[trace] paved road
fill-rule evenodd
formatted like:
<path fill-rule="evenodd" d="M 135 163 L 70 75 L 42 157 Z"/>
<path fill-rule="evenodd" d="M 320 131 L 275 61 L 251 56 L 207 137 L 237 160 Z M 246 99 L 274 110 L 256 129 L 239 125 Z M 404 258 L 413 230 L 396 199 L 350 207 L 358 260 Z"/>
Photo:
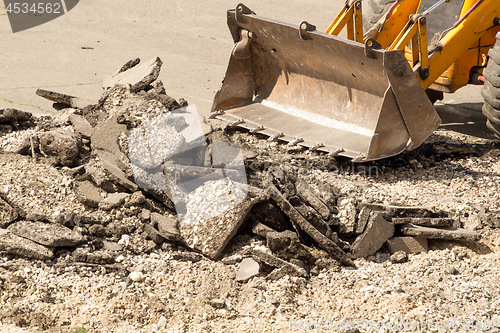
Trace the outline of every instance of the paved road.
<path fill-rule="evenodd" d="M 237 1 L 210 1 L 118 0 L 86 0 L 80 2 L 73 10 L 55 20 L 34 28 L 13 34 L 6 15 L 0 16 L 0 108 L 15 107 L 29 111 L 52 111 L 52 103 L 35 95 L 36 88 L 41 87 L 92 99 L 98 99 L 102 91 L 100 84 L 104 78 L 130 59 L 138 57 L 144 60 L 158 56 L 164 61 L 161 76 L 169 94 L 176 98 L 184 97 L 203 111 L 210 108 L 214 90 L 218 89 L 223 78 L 233 43 L 226 24 L 226 10 L 237 5 Z M 248 0 L 244 3 L 260 15 L 298 24 L 303 20 L 313 22 L 322 30 L 326 29 L 344 1 L 314 1 L 282 0 L 276 1 Z"/>
<path fill-rule="evenodd" d="M 46 24 L 14 34 L 11 30 L 5 10 L 0 8 L 0 108 L 12 107 L 38 113 L 54 112 L 51 102 L 35 95 L 36 89 L 40 87 L 89 99 L 98 99 L 102 92 L 101 83 L 104 78 L 130 59 L 139 57 L 145 60 L 158 56 L 164 61 L 161 76 L 169 94 L 176 98 L 185 97 L 190 104 L 195 104 L 202 115 L 208 114 L 215 90 L 220 86 L 233 43 L 226 25 L 226 10 L 237 5 L 238 1 L 142 0 L 84 0 L 68 13 Z M 260 15 L 287 22 L 298 24 L 304 19 L 316 25 L 323 32 L 344 4 L 343 0 L 318 0 L 314 1 L 288 0 L 265 1 L 261 0 L 246 0 L 245 4 Z M 478 87 L 468 87 L 444 99 L 448 102 L 469 114 L 471 109 L 480 109 L 482 101 Z M 436 107 L 440 113 L 450 109 Z M 81 49 L 88 46 L 93 49 Z"/>

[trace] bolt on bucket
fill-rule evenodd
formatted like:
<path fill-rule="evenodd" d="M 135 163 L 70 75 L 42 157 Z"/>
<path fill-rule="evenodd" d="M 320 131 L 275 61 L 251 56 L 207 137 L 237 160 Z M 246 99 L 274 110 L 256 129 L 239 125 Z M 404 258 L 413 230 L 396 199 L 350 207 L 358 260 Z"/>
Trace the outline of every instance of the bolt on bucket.
<path fill-rule="evenodd" d="M 230 122 L 230 126 L 236 126 L 269 136 L 269 140 L 279 140 L 336 155 L 349 157 L 357 161 L 366 161 L 384 158 L 418 147 L 440 124 L 440 119 L 417 78 L 401 51 L 377 50 L 365 45 L 316 31 L 314 26 L 304 22 L 297 26 L 278 22 L 258 16 L 241 3 L 236 9 L 228 11 L 228 22 L 235 44 L 221 89 L 216 94 L 212 108 L 212 116 Z"/>

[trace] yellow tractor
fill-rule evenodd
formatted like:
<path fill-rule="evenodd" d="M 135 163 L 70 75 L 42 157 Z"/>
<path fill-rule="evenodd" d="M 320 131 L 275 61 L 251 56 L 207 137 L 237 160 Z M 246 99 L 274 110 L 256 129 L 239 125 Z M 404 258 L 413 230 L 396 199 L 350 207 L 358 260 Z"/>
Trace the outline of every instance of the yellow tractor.
<path fill-rule="evenodd" d="M 227 12 L 228 25 L 235 43 L 221 89 L 216 93 L 211 115 L 229 122 L 229 126 L 247 128 L 250 132 L 267 135 L 270 141 L 280 140 L 292 145 L 301 145 L 309 149 L 352 158 L 356 162 L 380 159 L 417 148 L 440 124 L 440 119 L 433 106 L 434 101 L 442 98 L 443 92 L 451 93 L 468 84 L 485 84 L 482 93 L 485 100 L 483 112 L 488 119 L 487 125 L 496 135 L 500 136 L 500 34 L 494 37 L 500 30 L 500 0 L 384 0 L 389 6 L 377 22 L 363 32 L 362 0 L 348 0 L 343 9 L 324 33 L 317 31 L 315 26 L 303 21 L 299 26 L 278 22 L 258 16 L 242 3 Z M 347 39 L 338 36 L 342 31 L 346 31 Z M 375 19 L 373 13 L 364 23 Z M 369 0 L 369 5 L 378 0 Z"/>

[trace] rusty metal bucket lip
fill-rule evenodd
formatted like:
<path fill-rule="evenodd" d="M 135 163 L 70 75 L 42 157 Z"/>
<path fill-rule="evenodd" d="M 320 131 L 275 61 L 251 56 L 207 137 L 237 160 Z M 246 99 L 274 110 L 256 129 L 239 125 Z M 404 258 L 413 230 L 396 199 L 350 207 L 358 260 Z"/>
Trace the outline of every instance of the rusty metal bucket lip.
<path fill-rule="evenodd" d="M 300 137 L 290 135 L 271 128 L 263 128 L 262 125 L 247 119 L 242 118 L 240 115 L 236 115 L 229 112 L 220 112 L 214 113 L 214 117 L 230 124 L 228 126 L 235 123 L 234 128 L 239 128 L 250 132 L 255 131 L 255 134 L 260 134 L 266 136 L 268 138 L 278 134 L 283 134 L 283 136 L 278 136 L 275 141 L 283 143 L 289 143 L 297 140 Z M 360 153 L 355 151 L 315 141 L 303 141 L 301 142 L 297 142 L 297 145 L 310 150 L 325 153 L 331 156 L 340 156 L 350 158 L 355 162 L 365 162 L 372 161 L 372 159 L 366 159 L 366 155 Z M 406 147 L 394 153 L 380 158 L 385 158 L 397 155 L 403 152 L 406 148 Z"/>

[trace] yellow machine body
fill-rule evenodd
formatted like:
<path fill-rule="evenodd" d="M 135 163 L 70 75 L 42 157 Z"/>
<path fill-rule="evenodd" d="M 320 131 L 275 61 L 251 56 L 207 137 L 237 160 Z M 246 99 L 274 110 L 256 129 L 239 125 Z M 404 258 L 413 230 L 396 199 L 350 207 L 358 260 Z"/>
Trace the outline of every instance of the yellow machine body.
<path fill-rule="evenodd" d="M 453 0 L 456 14 L 450 27 L 427 38 L 427 25 L 432 16 L 429 12 L 436 7 L 428 2 L 437 1 L 445 9 L 450 0 L 398 0 L 373 28 L 363 34 L 362 0 L 348 0 L 345 6 L 324 34 L 306 21 L 297 26 L 275 21 L 258 16 L 242 3 L 228 13 L 228 25 L 235 43 L 223 84 L 215 97 L 211 115 L 229 122 L 231 127 L 247 128 L 250 132 L 266 135 L 270 141 L 277 140 L 336 155 L 349 157 L 356 161 L 368 161 L 392 156 L 417 147 L 440 125 L 440 119 L 425 91 L 453 92 L 472 81 L 486 65 L 488 50 L 494 46 L 495 33 L 499 31 L 500 0 Z M 347 39 L 337 36 L 343 31 L 347 32 Z"/>

